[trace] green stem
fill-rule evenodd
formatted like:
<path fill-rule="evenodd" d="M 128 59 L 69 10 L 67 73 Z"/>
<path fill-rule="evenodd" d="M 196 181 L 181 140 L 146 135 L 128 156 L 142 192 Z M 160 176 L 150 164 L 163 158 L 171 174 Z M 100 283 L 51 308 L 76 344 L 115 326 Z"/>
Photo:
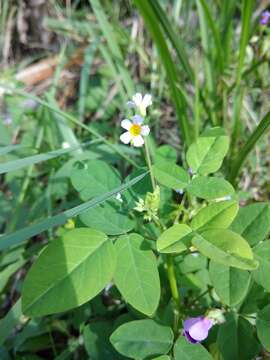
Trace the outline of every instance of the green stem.
<path fill-rule="evenodd" d="M 173 257 L 172 255 L 167 255 L 167 274 L 171 291 L 172 297 L 174 301 L 175 305 L 175 329 L 177 332 L 179 320 L 180 319 L 181 307 L 180 298 L 177 285 L 175 270 L 174 264 Z"/>
<path fill-rule="evenodd" d="M 243 147 L 238 152 L 238 156 L 231 160 L 232 161 L 229 174 L 228 177 L 229 181 L 234 185 L 236 185 L 236 180 L 238 175 L 241 170 L 243 165 L 251 151 L 255 148 L 256 144 L 262 136 L 266 134 L 270 127 L 270 110 L 263 118 L 258 125 L 254 130 Z"/>
<path fill-rule="evenodd" d="M 13 215 L 12 218 L 7 227 L 7 232 L 9 232 L 13 231 L 16 227 L 17 223 L 23 204 L 28 188 L 30 183 L 34 165 L 33 165 L 28 168 L 28 169 L 21 188 L 17 201 L 16 207 Z M 42 142 L 44 131 L 44 127 L 42 126 L 39 130 L 36 141 L 35 146 L 36 149 L 39 149 Z"/>
<path fill-rule="evenodd" d="M 185 206 L 185 202 L 187 195 L 187 193 L 185 192 L 179 205 L 177 211 L 174 222 L 174 224 L 177 224 L 180 216 L 181 214 L 185 209 L 184 204 Z"/>
<path fill-rule="evenodd" d="M 145 145 L 146 161 L 149 169 L 151 181 L 153 189 L 153 191 L 155 190 L 156 186 L 155 179 L 153 174 L 153 170 L 151 160 L 149 148 L 147 138 L 145 141 Z"/>

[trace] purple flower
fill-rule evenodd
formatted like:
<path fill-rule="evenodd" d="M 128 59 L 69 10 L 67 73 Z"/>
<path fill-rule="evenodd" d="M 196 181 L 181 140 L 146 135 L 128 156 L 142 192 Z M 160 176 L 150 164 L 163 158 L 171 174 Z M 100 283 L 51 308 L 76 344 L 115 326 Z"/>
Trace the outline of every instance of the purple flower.
<path fill-rule="evenodd" d="M 184 321 L 184 330 L 183 334 L 189 342 L 194 344 L 202 341 L 207 338 L 209 330 L 210 330 L 213 325 L 213 321 L 212 320 L 208 318 L 203 316 L 198 316 L 200 317 L 190 318 Z"/>
<path fill-rule="evenodd" d="M 175 192 L 181 195 L 185 192 L 184 191 L 183 189 L 175 189 Z"/>
<path fill-rule="evenodd" d="M 267 11 L 262 12 L 260 19 L 260 24 L 263 25 L 268 25 L 268 24 L 270 20 L 270 11 L 266 10 Z"/>

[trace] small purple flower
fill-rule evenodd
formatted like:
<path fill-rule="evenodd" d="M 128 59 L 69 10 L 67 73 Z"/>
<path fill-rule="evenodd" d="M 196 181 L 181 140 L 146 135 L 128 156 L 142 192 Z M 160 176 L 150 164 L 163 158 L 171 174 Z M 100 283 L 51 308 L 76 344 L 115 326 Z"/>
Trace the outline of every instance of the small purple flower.
<path fill-rule="evenodd" d="M 266 10 L 267 11 L 262 12 L 260 19 L 260 24 L 263 25 L 268 25 L 268 24 L 270 20 L 270 11 Z"/>
<path fill-rule="evenodd" d="M 184 191 L 183 189 L 175 189 L 175 192 L 181 195 L 185 192 Z"/>
<path fill-rule="evenodd" d="M 191 175 L 193 175 L 193 171 L 191 167 L 189 167 L 188 170 L 189 175 L 193 176 Z"/>
<path fill-rule="evenodd" d="M 209 331 L 213 325 L 213 321 L 212 320 L 208 318 L 203 316 L 199 316 L 199 317 L 192 318 L 188 318 L 188 319 L 184 321 L 184 330 L 183 334 L 189 342 L 194 344 L 202 341 L 206 339 Z"/>

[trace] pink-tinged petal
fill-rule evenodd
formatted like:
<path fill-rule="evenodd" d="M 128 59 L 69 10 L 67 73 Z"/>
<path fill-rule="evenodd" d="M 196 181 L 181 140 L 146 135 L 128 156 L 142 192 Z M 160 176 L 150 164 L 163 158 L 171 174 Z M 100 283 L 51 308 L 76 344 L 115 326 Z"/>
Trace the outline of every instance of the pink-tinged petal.
<path fill-rule="evenodd" d="M 130 108 L 134 108 L 136 106 L 134 102 L 133 101 L 129 101 L 125 104 Z"/>
<path fill-rule="evenodd" d="M 188 332 L 191 327 L 199 321 L 203 320 L 203 318 L 201 315 L 200 317 L 188 318 L 188 319 L 184 321 L 184 331 L 187 331 Z"/>
<path fill-rule="evenodd" d="M 190 343 L 195 344 L 199 342 L 195 340 L 189 335 L 188 331 L 187 333 L 185 330 L 183 334 Z"/>
<path fill-rule="evenodd" d="M 133 101 L 137 107 L 139 107 L 142 101 L 142 94 L 140 93 L 136 93 L 132 98 Z"/>
<path fill-rule="evenodd" d="M 141 134 L 144 136 L 148 136 L 150 132 L 150 129 L 148 125 L 145 125 L 141 127 Z"/>
<path fill-rule="evenodd" d="M 199 321 L 191 326 L 188 332 L 192 339 L 196 340 L 197 341 L 201 341 L 207 338 L 209 330 L 212 326 L 212 321 L 206 318 L 200 321 Z"/>
<path fill-rule="evenodd" d="M 131 139 L 132 138 L 130 133 L 128 131 L 124 133 L 120 136 L 120 140 L 124 143 L 126 144 L 130 143 Z"/>
<path fill-rule="evenodd" d="M 143 98 L 142 102 L 145 108 L 146 108 L 151 105 L 152 105 L 152 96 L 150 94 L 146 94 Z"/>
<path fill-rule="evenodd" d="M 135 147 L 139 147 L 143 146 L 144 142 L 144 140 L 142 136 L 140 135 L 135 137 L 132 139 L 132 142 Z"/>
<path fill-rule="evenodd" d="M 132 120 L 134 124 L 138 124 L 138 125 L 142 124 L 144 120 L 140 115 L 137 114 L 133 116 L 132 119 Z"/>
<path fill-rule="evenodd" d="M 130 120 L 126 119 L 125 119 L 121 121 L 121 127 L 127 130 L 129 130 L 132 125 L 132 122 Z"/>

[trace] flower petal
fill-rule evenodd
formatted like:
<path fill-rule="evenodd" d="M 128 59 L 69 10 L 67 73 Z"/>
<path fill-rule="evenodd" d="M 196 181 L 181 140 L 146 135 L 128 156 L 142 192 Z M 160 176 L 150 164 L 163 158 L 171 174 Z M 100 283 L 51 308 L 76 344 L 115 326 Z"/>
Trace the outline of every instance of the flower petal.
<path fill-rule="evenodd" d="M 139 147 L 143 146 L 144 142 L 144 140 L 142 136 L 140 135 L 137 136 L 132 139 L 132 142 L 135 147 Z"/>
<path fill-rule="evenodd" d="M 198 316 L 200 317 L 189 318 L 184 321 L 184 331 L 187 331 L 188 332 L 191 327 L 192 326 L 198 322 L 199 321 L 203 320 L 203 317 L 202 316 Z"/>
<path fill-rule="evenodd" d="M 136 93 L 132 98 L 133 101 L 138 108 L 141 104 L 142 102 L 142 94 L 140 93 Z"/>
<path fill-rule="evenodd" d="M 143 98 L 142 102 L 144 107 L 146 108 L 151 105 L 152 105 L 152 96 L 149 94 L 145 94 L 145 96 Z"/>
<path fill-rule="evenodd" d="M 183 334 L 190 343 L 195 344 L 199 342 L 195 340 L 194 340 L 187 331 L 184 331 Z"/>
<path fill-rule="evenodd" d="M 125 104 L 130 108 L 134 108 L 136 106 L 134 102 L 133 101 L 129 101 Z"/>
<path fill-rule="evenodd" d="M 211 320 L 206 318 L 202 319 L 204 320 L 199 321 L 195 324 L 191 326 L 188 332 L 192 339 L 196 340 L 197 341 L 201 341 L 207 338 L 209 330 L 212 326 L 213 324 Z"/>
<path fill-rule="evenodd" d="M 148 136 L 150 132 L 150 129 L 148 125 L 145 125 L 141 127 L 141 134 L 144 136 Z"/>
<path fill-rule="evenodd" d="M 137 114 L 133 116 L 132 119 L 133 123 L 135 124 L 139 124 L 139 125 L 143 123 L 144 119 L 139 115 Z"/>
<path fill-rule="evenodd" d="M 132 137 L 131 136 L 130 132 L 126 131 L 128 132 L 123 133 L 120 137 L 120 140 L 124 143 L 126 144 L 130 143 Z"/>
<path fill-rule="evenodd" d="M 121 127 L 127 130 L 129 130 L 132 125 L 132 123 L 129 119 L 125 119 L 121 121 Z"/>

